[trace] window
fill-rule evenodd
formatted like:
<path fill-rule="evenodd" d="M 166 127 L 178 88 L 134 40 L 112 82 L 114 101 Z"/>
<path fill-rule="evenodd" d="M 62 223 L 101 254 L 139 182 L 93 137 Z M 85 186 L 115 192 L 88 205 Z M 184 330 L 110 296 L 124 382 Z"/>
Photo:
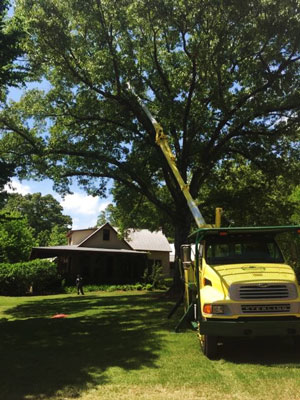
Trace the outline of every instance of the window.
<path fill-rule="evenodd" d="M 249 235 L 245 236 L 241 235 L 234 235 L 226 237 L 212 237 L 207 239 L 207 244 L 206 259 L 208 263 L 213 265 L 222 264 L 229 264 L 251 262 L 282 263 L 284 260 L 276 243 L 272 237 L 266 237 L 262 235 L 253 236 Z"/>
<path fill-rule="evenodd" d="M 110 239 L 110 230 L 108 229 L 103 229 L 103 240 L 105 241 L 109 241 Z"/>

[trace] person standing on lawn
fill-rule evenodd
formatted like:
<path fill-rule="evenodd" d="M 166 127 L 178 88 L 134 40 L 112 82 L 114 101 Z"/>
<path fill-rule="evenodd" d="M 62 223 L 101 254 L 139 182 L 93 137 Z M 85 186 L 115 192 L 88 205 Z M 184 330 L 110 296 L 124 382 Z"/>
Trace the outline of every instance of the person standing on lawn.
<path fill-rule="evenodd" d="M 83 281 L 82 277 L 78 274 L 76 280 L 77 293 L 78 295 L 80 294 L 84 295 L 83 288 Z"/>

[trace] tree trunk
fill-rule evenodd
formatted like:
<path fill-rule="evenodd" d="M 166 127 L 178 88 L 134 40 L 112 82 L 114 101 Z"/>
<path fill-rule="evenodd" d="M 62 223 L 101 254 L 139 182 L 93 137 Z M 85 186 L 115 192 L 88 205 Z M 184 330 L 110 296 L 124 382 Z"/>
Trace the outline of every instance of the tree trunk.
<path fill-rule="evenodd" d="M 179 268 L 179 264 L 180 254 L 181 245 L 188 243 L 191 241 L 189 237 L 191 231 L 192 217 L 188 208 L 184 207 L 177 213 L 178 217 L 174 222 L 175 230 L 175 261 L 174 280 L 173 284 L 174 288 L 178 289 L 182 289 L 183 285 Z"/>

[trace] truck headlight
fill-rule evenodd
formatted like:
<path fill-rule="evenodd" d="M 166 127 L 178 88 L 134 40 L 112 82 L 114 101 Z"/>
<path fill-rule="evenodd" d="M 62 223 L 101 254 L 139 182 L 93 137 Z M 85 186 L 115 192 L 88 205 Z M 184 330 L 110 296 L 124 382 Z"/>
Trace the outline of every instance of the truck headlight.
<path fill-rule="evenodd" d="M 212 313 L 215 314 L 224 314 L 224 305 L 213 305 L 212 308 Z"/>
<path fill-rule="evenodd" d="M 203 308 L 203 312 L 207 314 L 223 314 L 225 313 L 225 309 L 224 305 L 220 305 L 204 304 Z"/>

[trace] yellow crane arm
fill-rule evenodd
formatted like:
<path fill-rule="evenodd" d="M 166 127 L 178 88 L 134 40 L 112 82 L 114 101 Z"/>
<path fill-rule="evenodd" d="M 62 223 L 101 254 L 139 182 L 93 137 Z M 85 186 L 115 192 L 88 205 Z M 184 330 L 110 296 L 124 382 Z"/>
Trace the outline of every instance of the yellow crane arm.
<path fill-rule="evenodd" d="M 206 223 L 197 205 L 191 195 L 189 191 L 189 185 L 185 183 L 177 167 L 175 160 L 176 159 L 171 150 L 169 146 L 167 138 L 163 131 L 161 126 L 152 115 L 149 110 L 146 106 L 137 95 L 132 88 L 128 82 L 129 88 L 135 95 L 144 111 L 150 120 L 155 129 L 156 135 L 156 142 L 160 147 L 183 193 L 187 201 L 188 206 L 193 216 L 198 227 L 203 227 Z"/>
<path fill-rule="evenodd" d="M 189 190 L 189 185 L 185 183 L 178 169 L 175 161 L 175 157 L 170 149 L 166 135 L 163 132 L 162 128 L 159 123 L 155 123 L 157 124 L 153 124 L 156 132 L 156 142 L 160 147 L 163 152 L 168 163 L 187 201 L 188 206 L 193 216 L 198 227 L 203 227 L 206 223 L 196 203 L 192 197 Z"/>

